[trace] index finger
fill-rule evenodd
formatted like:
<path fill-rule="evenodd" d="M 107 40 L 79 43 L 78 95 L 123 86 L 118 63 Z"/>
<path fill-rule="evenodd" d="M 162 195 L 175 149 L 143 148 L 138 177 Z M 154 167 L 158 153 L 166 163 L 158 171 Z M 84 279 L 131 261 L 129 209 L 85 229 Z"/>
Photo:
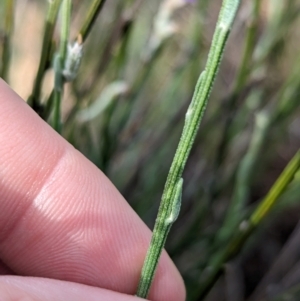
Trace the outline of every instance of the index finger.
<path fill-rule="evenodd" d="M 0 259 L 17 274 L 46 277 L 78 282 L 130 294 L 135 293 L 141 269 L 151 235 L 149 230 L 107 178 L 88 160 L 61 137 L 43 121 L 1 80 L 0 81 L 0 218 Z M 182 301 L 185 297 L 184 285 L 178 271 L 164 251 L 149 297 L 153 300 L 167 300 Z"/>

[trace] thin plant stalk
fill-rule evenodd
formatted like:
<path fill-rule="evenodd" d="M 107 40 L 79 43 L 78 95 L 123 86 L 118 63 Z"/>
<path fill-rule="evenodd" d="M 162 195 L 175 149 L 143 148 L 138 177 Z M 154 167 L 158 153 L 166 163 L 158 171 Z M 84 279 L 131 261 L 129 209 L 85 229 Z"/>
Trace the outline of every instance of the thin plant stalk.
<path fill-rule="evenodd" d="M 73 81 L 77 75 L 81 60 L 83 47 L 84 42 L 88 36 L 92 27 L 106 0 L 99 1 L 95 0 L 92 5 L 84 22 L 80 31 L 78 32 L 76 40 L 73 45 L 69 45 L 69 54 L 67 51 L 67 46 L 60 46 L 65 47 L 63 51 L 65 59 L 63 64 L 55 63 L 56 68 L 61 69 L 60 72 L 66 71 L 69 77 L 67 80 L 66 76 L 58 75 L 59 72 L 57 72 L 57 87 L 60 86 L 63 88 L 65 81 Z M 48 120 L 53 104 L 56 108 L 57 113 L 58 115 L 57 106 L 58 97 L 55 101 L 55 86 L 46 103 L 45 109 L 41 116 L 44 120 Z M 64 66 L 66 60 L 69 60 L 70 64 L 66 69 L 68 70 L 62 70 L 67 66 Z M 53 103 L 56 102 L 56 104 Z"/>
<path fill-rule="evenodd" d="M 5 29 L 3 43 L 2 64 L 1 72 L 0 77 L 1 77 L 6 81 L 8 81 L 8 76 L 10 63 L 11 53 L 11 43 L 13 28 L 15 0 L 6 0 L 5 21 Z"/>
<path fill-rule="evenodd" d="M 114 53 L 113 48 L 114 44 L 118 41 L 121 34 L 127 23 L 122 17 L 120 21 L 115 24 L 111 34 L 109 40 L 104 47 L 102 56 L 100 60 L 97 65 L 95 74 L 93 75 L 92 80 L 85 84 L 84 89 L 83 88 L 79 91 L 76 86 L 76 83 L 72 85 L 72 87 L 76 100 L 74 105 L 66 118 L 65 123 L 65 127 L 73 123 L 82 102 L 82 99 L 87 95 L 85 94 L 93 95 L 94 89 L 99 86 L 97 84 L 100 79 L 103 72 L 106 67 L 111 61 L 111 57 Z M 112 19 L 118 20 L 119 16 L 117 13 Z M 77 36 L 77 41 L 81 39 L 81 35 L 79 32 Z M 124 3 L 120 1 L 120 7 L 123 7 Z"/>
<path fill-rule="evenodd" d="M 210 50 L 207 63 L 205 69 L 201 74 L 198 80 L 193 97 L 185 118 L 185 122 L 182 134 L 168 175 L 163 194 L 157 218 L 155 224 L 152 238 L 142 270 L 137 292 L 138 297 L 147 298 L 155 273 L 162 250 L 164 246 L 169 229 L 168 224 L 173 213 L 174 207 L 178 208 L 177 199 L 180 183 L 182 183 L 182 174 L 191 149 L 197 133 L 204 112 L 209 98 L 212 87 L 218 72 L 220 63 L 231 28 L 233 22 L 240 2 L 239 0 L 224 0 L 222 5 Z"/>
<path fill-rule="evenodd" d="M 300 168 L 300 150 L 298 150 L 271 188 L 268 193 L 251 215 L 249 219 L 242 222 L 234 236 L 230 241 L 225 248 L 223 248 L 214 256 L 212 261 L 208 264 L 206 273 L 205 273 L 205 278 L 201 283 L 198 290 L 195 293 L 195 299 L 201 299 L 207 294 L 214 284 L 223 270 L 224 264 L 239 252 L 248 238 L 252 233 L 266 218 L 272 210 L 287 187 L 292 181 Z"/>
<path fill-rule="evenodd" d="M 50 56 L 51 44 L 58 13 L 60 6 L 62 0 L 54 0 L 49 2 L 49 6 L 48 10 L 45 24 L 43 41 L 39 65 L 32 93 L 28 100 L 28 103 L 34 110 L 39 111 L 41 110 L 40 99 L 42 83 L 45 72 L 48 64 L 51 59 Z"/>
<path fill-rule="evenodd" d="M 98 16 L 101 11 L 104 4 L 105 4 L 106 0 L 94 0 L 90 8 L 86 18 L 78 34 L 79 39 L 84 43 L 90 32 Z"/>
<path fill-rule="evenodd" d="M 61 26 L 61 35 L 59 52 L 55 59 L 54 67 L 55 73 L 55 79 L 53 99 L 54 100 L 53 121 L 53 127 L 59 134 L 61 131 L 61 103 L 63 95 L 64 81 L 62 71 L 63 73 L 63 66 L 65 65 L 65 61 L 67 56 L 67 49 L 70 29 L 71 7 L 71 0 L 63 0 L 61 12 L 62 25 Z"/>
<path fill-rule="evenodd" d="M 257 226 L 263 221 L 266 216 L 274 206 L 274 205 L 279 197 L 285 190 L 288 185 L 293 179 L 295 175 L 299 170 L 300 166 L 300 152 L 299 149 L 291 160 L 278 179 L 272 187 L 267 195 L 257 208 L 253 213 L 250 219 L 251 223 L 255 226 Z"/>
<path fill-rule="evenodd" d="M 90 90 L 93 90 L 98 86 L 97 83 L 101 78 L 104 71 L 110 63 L 112 57 L 115 52 L 114 50 L 117 49 L 118 55 L 117 53 L 116 64 L 118 66 L 116 71 L 119 75 L 118 78 L 122 78 L 120 70 L 123 65 L 127 48 L 135 18 L 143 0 L 134 0 L 136 1 L 119 16 L 119 11 L 123 11 L 123 7 L 127 4 L 124 2 L 120 2 L 117 10 L 113 19 L 117 20 L 114 25 L 108 41 L 104 46 L 101 58 L 97 65 L 95 74 L 93 76 L 93 80 L 89 81 L 85 86 L 84 89 L 81 89 L 80 93 L 75 93 L 77 100 L 74 110 L 78 107 L 78 99 L 81 99 L 86 96 L 87 93 L 92 94 Z M 82 36 L 78 33 L 77 40 Z M 75 115 L 75 113 L 70 115 L 71 117 Z"/>

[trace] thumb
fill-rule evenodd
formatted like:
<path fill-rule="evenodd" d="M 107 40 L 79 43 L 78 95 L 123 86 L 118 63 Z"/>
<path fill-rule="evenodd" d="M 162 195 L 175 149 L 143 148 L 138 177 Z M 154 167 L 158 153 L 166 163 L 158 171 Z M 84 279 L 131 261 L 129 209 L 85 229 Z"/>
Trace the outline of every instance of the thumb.
<path fill-rule="evenodd" d="M 143 300 L 139 298 L 103 289 L 76 283 L 64 281 L 42 278 L 11 276 L 0 276 L 0 300 L 12 301 L 16 300 L 31 301 L 83 301 L 87 300 L 92 301 L 97 301 L 101 300 L 110 301 L 134 301 Z"/>

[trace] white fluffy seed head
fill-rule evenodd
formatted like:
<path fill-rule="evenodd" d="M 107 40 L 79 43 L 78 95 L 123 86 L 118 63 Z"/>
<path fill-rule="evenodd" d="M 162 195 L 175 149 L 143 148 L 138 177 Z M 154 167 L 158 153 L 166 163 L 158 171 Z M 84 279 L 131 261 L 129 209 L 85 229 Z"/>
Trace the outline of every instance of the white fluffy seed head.
<path fill-rule="evenodd" d="M 72 44 L 69 43 L 67 53 L 67 55 L 62 73 L 66 81 L 70 81 L 74 80 L 77 75 L 80 66 L 83 50 L 83 45 L 78 43 L 77 41 Z"/>

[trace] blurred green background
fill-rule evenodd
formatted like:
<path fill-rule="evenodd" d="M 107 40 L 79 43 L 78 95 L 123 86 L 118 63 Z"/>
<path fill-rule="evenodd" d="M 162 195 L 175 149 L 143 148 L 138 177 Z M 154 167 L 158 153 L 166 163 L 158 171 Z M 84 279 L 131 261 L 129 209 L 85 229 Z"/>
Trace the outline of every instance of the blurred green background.
<path fill-rule="evenodd" d="M 106 2 L 84 45 L 82 62 L 76 79 L 66 85 L 62 105 L 62 135 L 107 175 L 150 228 L 154 223 L 167 174 L 183 127 L 184 117 L 198 77 L 205 64 L 221 2 L 204 0 L 191 1 L 175 0 L 156 1 L 128 0 L 111 0 Z M 184 173 L 183 199 L 181 213 L 168 238 L 166 248 L 184 277 L 188 293 L 188 300 L 199 300 L 198 289 L 210 268 L 209 264 L 267 192 L 300 146 L 300 59 L 299 50 L 300 0 L 244 0 L 238 13 L 206 112 Z M 270 215 L 247 241 L 242 250 L 224 266 L 224 272 L 214 286 L 205 300 L 255 301 L 260 300 L 300 300 L 300 231 L 298 223 L 300 215 L 300 177 L 296 177 L 283 194 Z M 45 18 L 49 1 L 19 0 L 15 4 L 11 33 L 7 34 L 7 12 L 4 0 L 0 5 L 0 54 L 4 59 L 4 46 L 9 36 L 9 70 L 4 74 L 2 61 L 2 75 L 25 100 L 30 96 L 39 63 Z M 92 1 L 73 0 L 71 39 L 75 39 Z M 46 103 L 53 86 L 53 73 L 50 62 L 42 86 L 41 104 Z M 53 50 L 59 44 L 59 17 L 53 40 Z"/>

